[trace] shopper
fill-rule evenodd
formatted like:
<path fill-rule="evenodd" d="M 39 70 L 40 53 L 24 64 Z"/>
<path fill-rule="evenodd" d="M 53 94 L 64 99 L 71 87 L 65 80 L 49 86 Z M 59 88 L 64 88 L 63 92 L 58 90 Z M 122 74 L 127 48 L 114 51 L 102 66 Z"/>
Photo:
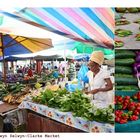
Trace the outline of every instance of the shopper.
<path fill-rule="evenodd" d="M 68 63 L 68 67 L 69 65 L 68 70 L 68 80 L 71 81 L 76 78 L 76 68 L 74 62 L 74 60 L 70 60 Z"/>

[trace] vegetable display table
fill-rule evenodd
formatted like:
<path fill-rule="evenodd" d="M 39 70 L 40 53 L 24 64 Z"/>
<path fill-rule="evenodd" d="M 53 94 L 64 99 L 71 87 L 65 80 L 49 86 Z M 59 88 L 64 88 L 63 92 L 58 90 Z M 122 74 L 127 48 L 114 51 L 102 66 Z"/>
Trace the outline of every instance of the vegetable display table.
<path fill-rule="evenodd" d="M 47 117 L 45 117 L 39 114 L 32 111 L 28 111 L 27 116 L 27 122 L 26 126 L 27 132 L 85 132 L 79 129 L 73 128 L 75 127 L 68 126 L 57 121 L 51 119 Z"/>
<path fill-rule="evenodd" d="M 127 121 L 129 122 L 125 124 L 121 124 L 117 123 L 115 125 L 115 132 L 140 132 L 140 119 L 136 121 Z M 124 91 L 126 92 L 122 91 L 116 91 L 116 95 L 127 96 L 131 96 L 135 94 L 137 92 L 135 91 L 126 91 L 128 92 Z"/>
<path fill-rule="evenodd" d="M 0 115 L 3 116 L 9 112 L 13 111 L 18 109 L 18 105 L 11 105 L 7 103 L 4 103 L 0 104 Z"/>
<path fill-rule="evenodd" d="M 46 128 L 45 131 L 49 132 L 53 132 L 54 131 L 59 132 L 57 131 L 64 132 L 70 131 L 69 129 L 67 130 L 63 128 L 68 127 L 66 128 L 72 127 L 76 129 L 71 129 L 72 132 L 76 132 L 82 130 L 80 131 L 91 132 L 114 132 L 114 125 L 107 123 L 101 123 L 94 121 L 90 122 L 92 121 L 83 120 L 85 119 L 78 117 L 74 117 L 72 113 L 70 112 L 62 112 L 58 110 L 53 108 L 49 108 L 49 107 L 44 105 L 38 104 L 28 101 L 23 101 L 19 106 L 20 109 L 28 109 L 34 112 L 44 116 L 51 119 L 48 119 L 47 123 L 50 123 L 50 127 L 51 127 L 51 123 L 49 122 L 52 122 L 52 126 L 54 124 L 58 127 L 63 127 L 59 130 L 60 129 L 55 130 Z M 38 132 L 44 131 L 42 128 L 42 123 L 42 119 L 38 119 L 40 120 L 36 122 L 36 127 L 38 127 L 39 128 L 34 130 Z M 28 125 L 29 129 L 28 130 L 34 127 L 31 126 L 30 128 L 31 121 L 29 121 L 31 119 L 29 119 L 31 115 L 29 113 L 28 117 L 29 127 Z M 35 122 L 34 120 L 31 122 Z M 60 124 L 61 122 L 61 126 Z M 46 123 L 46 120 L 45 121 Z M 54 120 L 56 121 L 53 121 Z M 47 124 L 46 125 L 47 127 Z M 78 129 L 80 130 L 77 130 Z"/>

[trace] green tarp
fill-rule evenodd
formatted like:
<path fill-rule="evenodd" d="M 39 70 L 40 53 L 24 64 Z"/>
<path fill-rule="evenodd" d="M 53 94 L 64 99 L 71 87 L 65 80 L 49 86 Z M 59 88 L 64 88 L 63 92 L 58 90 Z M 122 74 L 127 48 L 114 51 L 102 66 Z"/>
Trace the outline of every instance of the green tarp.
<path fill-rule="evenodd" d="M 74 48 L 73 46 L 72 50 L 76 50 L 77 53 L 91 54 L 92 52 L 97 51 L 102 51 L 104 54 L 106 59 L 110 59 L 114 58 L 114 50 L 103 48 L 91 45 L 91 44 L 79 42 L 75 42 L 74 44 Z"/>
<path fill-rule="evenodd" d="M 4 16 L 0 15 L 0 25 L 2 25 L 3 21 L 3 17 Z"/>

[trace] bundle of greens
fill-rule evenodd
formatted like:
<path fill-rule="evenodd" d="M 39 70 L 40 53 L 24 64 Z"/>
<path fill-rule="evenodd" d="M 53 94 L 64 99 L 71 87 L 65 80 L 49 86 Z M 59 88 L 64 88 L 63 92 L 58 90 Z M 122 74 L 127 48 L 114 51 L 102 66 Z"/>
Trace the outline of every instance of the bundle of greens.
<path fill-rule="evenodd" d="M 127 8 L 117 7 L 119 8 L 115 8 L 116 12 L 121 13 L 136 13 L 140 12 L 140 8 L 136 7 L 131 8 Z"/>
<path fill-rule="evenodd" d="M 0 85 L 0 100 L 2 100 L 4 96 L 6 96 L 8 92 L 7 91 L 5 86 L 2 82 Z"/>
<path fill-rule="evenodd" d="M 121 29 L 117 29 L 115 32 L 115 36 L 116 35 L 120 37 L 126 37 L 133 34 L 132 31 L 128 30 Z"/>
<path fill-rule="evenodd" d="M 131 23 L 129 21 L 125 19 L 120 19 L 122 20 L 116 20 L 115 23 L 116 26 L 122 25 L 126 25 Z"/>
<path fill-rule="evenodd" d="M 119 48 L 124 46 L 124 43 L 122 41 L 118 40 L 116 40 L 115 43 L 115 48 Z"/>
<path fill-rule="evenodd" d="M 135 36 L 136 40 L 136 41 L 140 41 L 140 33 L 139 33 Z"/>
<path fill-rule="evenodd" d="M 113 114 L 114 110 L 112 106 L 107 107 L 109 108 L 100 109 L 96 108 L 90 101 L 90 100 L 85 94 L 78 90 L 72 93 L 70 93 L 65 89 L 61 90 L 55 91 L 47 90 L 43 92 L 38 96 L 32 98 L 33 101 L 38 103 L 46 105 L 49 107 L 55 108 L 63 112 L 72 112 L 75 117 L 81 117 L 87 120 L 92 121 L 105 122 L 112 123 L 114 122 L 114 118 Z"/>

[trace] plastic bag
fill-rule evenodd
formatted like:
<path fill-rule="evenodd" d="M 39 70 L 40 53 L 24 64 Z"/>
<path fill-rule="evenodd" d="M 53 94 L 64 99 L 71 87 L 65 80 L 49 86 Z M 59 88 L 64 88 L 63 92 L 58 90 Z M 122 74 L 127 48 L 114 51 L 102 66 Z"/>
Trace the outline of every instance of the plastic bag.
<path fill-rule="evenodd" d="M 65 87 L 69 92 L 73 92 L 77 90 L 82 90 L 83 88 L 81 84 L 79 83 L 77 84 L 66 84 Z"/>
<path fill-rule="evenodd" d="M 89 80 L 87 76 L 87 72 L 89 71 L 87 66 L 86 65 L 82 65 L 79 71 L 78 72 L 78 80 L 80 81 L 84 81 L 82 82 L 88 83 L 89 81 Z"/>
<path fill-rule="evenodd" d="M 58 71 L 54 71 L 53 74 L 54 77 L 57 78 L 58 78 L 59 74 Z"/>

